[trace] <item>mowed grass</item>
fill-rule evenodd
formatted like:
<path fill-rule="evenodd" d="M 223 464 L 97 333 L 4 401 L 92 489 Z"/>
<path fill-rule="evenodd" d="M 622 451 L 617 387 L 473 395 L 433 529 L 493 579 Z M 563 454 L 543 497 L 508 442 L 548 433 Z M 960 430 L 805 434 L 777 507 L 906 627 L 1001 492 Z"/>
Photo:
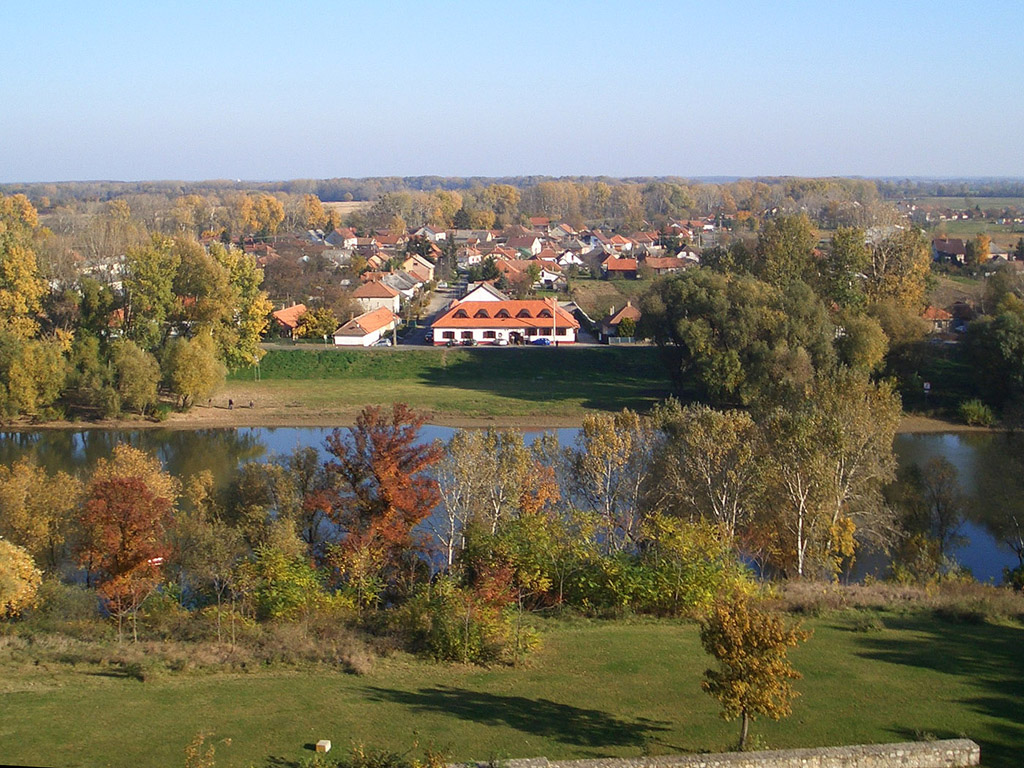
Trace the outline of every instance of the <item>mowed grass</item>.
<path fill-rule="evenodd" d="M 655 347 L 611 348 L 568 348 L 480 349 L 441 348 L 406 350 L 386 349 L 269 351 L 260 365 L 260 381 L 255 383 L 252 369 L 233 373 L 232 382 L 243 383 L 259 402 L 261 392 L 297 408 L 357 408 L 365 405 L 403 401 L 418 409 L 456 413 L 471 417 L 548 415 L 571 416 L 590 410 L 647 409 L 670 393 L 669 382 Z"/>
<path fill-rule="evenodd" d="M 5 665 L 0 682 L 0 762 L 71 766 L 161 766 L 182 764 L 183 747 L 201 730 L 214 734 L 218 766 L 298 765 L 316 739 L 329 738 L 341 752 L 354 742 L 404 753 L 415 745 L 445 749 L 456 760 L 544 756 L 553 758 L 619 756 L 726 750 L 736 742 L 737 724 L 721 721 L 715 702 L 700 690 L 700 677 L 708 664 L 694 624 L 667 622 L 553 622 L 543 625 L 544 645 L 524 669 L 437 665 L 400 654 L 380 661 L 368 675 L 356 677 L 329 670 L 298 672 L 254 670 L 249 674 L 172 675 L 145 682 L 100 674 L 95 670 Z M 1024 747 L 1024 628 L 1016 624 L 949 624 L 928 614 L 880 614 L 883 630 L 858 632 L 859 613 L 807 621 L 814 637 L 791 655 L 803 675 L 792 716 L 779 722 L 756 720 L 751 732 L 774 748 L 968 736 L 982 744 L 983 765 L 998 768 L 1017 766 Z"/>

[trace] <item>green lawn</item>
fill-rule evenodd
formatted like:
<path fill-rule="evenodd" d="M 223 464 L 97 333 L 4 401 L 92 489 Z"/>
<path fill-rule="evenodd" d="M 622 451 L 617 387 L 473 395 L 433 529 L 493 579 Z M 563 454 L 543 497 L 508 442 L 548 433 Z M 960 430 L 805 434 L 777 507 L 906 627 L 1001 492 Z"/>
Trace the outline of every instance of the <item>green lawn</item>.
<path fill-rule="evenodd" d="M 694 625 L 666 622 L 553 622 L 543 626 L 545 644 L 525 669 L 436 665 L 398 654 L 382 661 L 362 678 L 331 671 L 288 672 L 262 669 L 246 674 L 171 675 L 144 683 L 85 668 L 4 665 L 0 683 L 0 762 L 74 766 L 180 766 L 184 746 L 200 729 L 212 731 L 218 744 L 217 766 L 294 765 L 310 754 L 307 744 L 329 737 L 340 751 L 355 741 L 404 753 L 415 744 L 445 748 L 454 759 L 540 756 L 558 758 L 724 750 L 734 742 L 738 725 L 719 720 L 715 703 L 698 688 L 706 662 Z M 924 614 L 881 614 L 884 630 L 854 632 L 859 613 L 809 620 L 814 637 L 792 655 L 804 675 L 792 717 L 779 723 L 756 721 L 751 731 L 773 748 L 968 736 L 982 744 L 983 765 L 996 768 L 1016 766 L 1024 746 L 1024 628 L 1015 624 L 951 624 Z"/>
<path fill-rule="evenodd" d="M 243 383 L 257 403 L 269 396 L 286 407 L 335 408 L 359 408 L 372 403 L 405 402 L 418 409 L 456 413 L 470 417 L 543 415 L 576 416 L 587 410 L 646 409 L 667 396 L 671 390 L 657 350 L 652 347 L 610 348 L 480 349 L 443 348 L 410 350 L 377 349 L 365 350 L 295 350 L 269 352 L 260 365 L 261 382 L 254 382 L 252 370 L 233 373 L 232 382 Z"/>

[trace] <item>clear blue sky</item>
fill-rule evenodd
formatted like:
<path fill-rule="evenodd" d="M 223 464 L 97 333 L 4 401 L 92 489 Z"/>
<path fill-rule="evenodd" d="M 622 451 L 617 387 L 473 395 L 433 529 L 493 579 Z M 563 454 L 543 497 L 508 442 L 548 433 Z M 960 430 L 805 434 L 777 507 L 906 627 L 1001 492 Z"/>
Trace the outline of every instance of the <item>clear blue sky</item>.
<path fill-rule="evenodd" d="M 392 175 L 849 175 L 1024 176 L 1024 1 L 953 2 L 908 0 L 657 2 L 634 1 L 381 2 L 164 0 L 68 1 L 4 3 L 0 21 L 0 181 L 49 181 L 75 179 L 273 179 Z"/>

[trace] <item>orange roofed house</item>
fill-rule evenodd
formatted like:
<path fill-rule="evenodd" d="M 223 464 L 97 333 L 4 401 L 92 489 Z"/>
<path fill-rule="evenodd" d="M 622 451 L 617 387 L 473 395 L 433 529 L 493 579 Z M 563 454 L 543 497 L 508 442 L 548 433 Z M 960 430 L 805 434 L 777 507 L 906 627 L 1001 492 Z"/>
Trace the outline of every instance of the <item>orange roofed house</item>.
<path fill-rule="evenodd" d="M 279 327 L 282 334 L 288 338 L 294 338 L 294 333 L 301 319 L 307 312 L 307 307 L 303 304 L 295 304 L 289 307 L 273 312 L 272 317 L 274 321 Z"/>
<path fill-rule="evenodd" d="M 397 317 L 388 307 L 381 307 L 353 318 L 338 328 L 333 334 L 334 344 L 340 346 L 371 346 L 380 340 L 388 332 L 394 329 L 398 321 Z"/>
<path fill-rule="evenodd" d="M 527 300 L 512 300 L 501 298 L 494 293 L 478 289 L 473 291 L 463 299 L 452 303 L 449 307 L 432 325 L 434 345 L 475 343 L 486 345 L 507 343 L 512 345 L 528 343 L 544 338 L 554 344 L 570 344 L 576 341 L 579 323 L 572 315 L 552 300 L 537 299 Z"/>

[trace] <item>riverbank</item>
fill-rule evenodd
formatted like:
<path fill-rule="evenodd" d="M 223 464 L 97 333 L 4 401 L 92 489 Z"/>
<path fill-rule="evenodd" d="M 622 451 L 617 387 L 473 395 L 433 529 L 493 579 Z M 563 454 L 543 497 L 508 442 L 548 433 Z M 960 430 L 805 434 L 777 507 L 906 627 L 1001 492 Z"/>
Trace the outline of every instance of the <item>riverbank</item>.
<path fill-rule="evenodd" d="M 7 427 L 13 431 L 46 429 L 69 430 L 94 429 L 128 430 L 149 429 L 201 430 L 206 429 L 314 427 L 351 427 L 364 405 L 322 406 L 283 396 L 269 388 L 233 382 L 207 403 L 200 404 L 184 412 L 170 414 L 166 420 L 160 422 L 140 417 L 86 421 L 56 421 L 37 424 L 26 422 Z M 540 408 L 533 412 L 520 410 L 514 413 L 487 415 L 472 415 L 463 410 L 445 410 L 417 407 L 426 415 L 428 424 L 453 428 L 482 428 L 555 429 L 580 427 L 586 414 L 601 410 L 583 408 L 553 413 Z M 898 434 L 987 433 L 1002 431 L 991 427 L 979 427 L 916 414 L 904 414 L 898 429 Z M 394 400 L 380 400 L 378 404 L 388 404 Z"/>

